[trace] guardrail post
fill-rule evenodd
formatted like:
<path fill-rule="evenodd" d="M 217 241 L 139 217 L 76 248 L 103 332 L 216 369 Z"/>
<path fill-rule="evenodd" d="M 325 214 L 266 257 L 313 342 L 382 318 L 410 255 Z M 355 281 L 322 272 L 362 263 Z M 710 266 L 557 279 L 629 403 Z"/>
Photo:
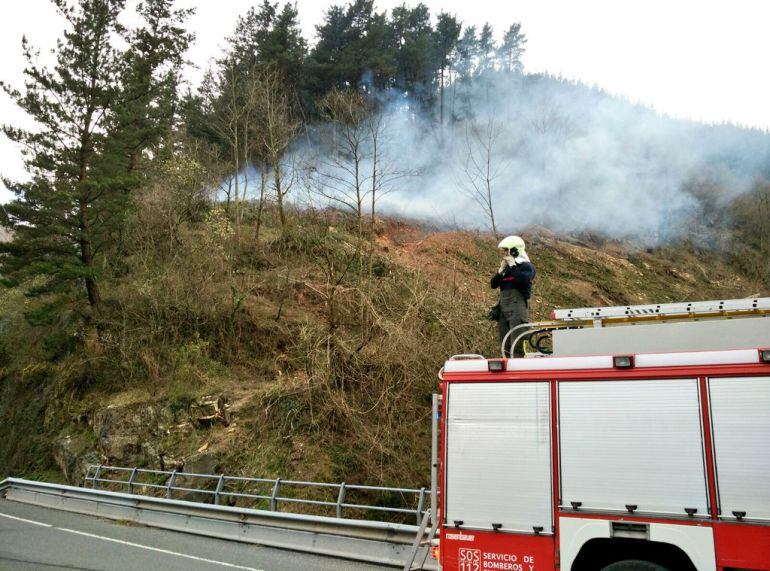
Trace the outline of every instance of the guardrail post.
<path fill-rule="evenodd" d="M 417 525 L 420 525 L 422 520 L 422 514 L 424 507 L 424 503 L 425 499 L 426 489 L 422 487 L 419 492 L 419 497 L 418 504 L 416 512 L 417 520 Z"/>
<path fill-rule="evenodd" d="M 168 486 L 167 484 L 166 498 L 168 499 L 172 499 L 172 494 L 173 486 L 175 482 L 177 475 L 177 471 L 178 470 L 174 469 L 169 479 Z"/>
<path fill-rule="evenodd" d="M 127 483 L 128 487 L 128 492 L 129 494 L 133 494 L 133 488 L 137 473 L 137 467 L 134 467 L 131 474 L 130 478 Z"/>
<path fill-rule="evenodd" d="M 92 489 L 96 489 L 97 485 L 97 481 L 99 477 L 100 473 L 102 469 L 102 465 L 98 465 L 96 468 L 95 474 L 94 474 L 92 482 Z"/>
<path fill-rule="evenodd" d="M 84 474 L 82 487 L 86 487 L 88 482 L 91 478 L 89 477 L 94 466 L 93 465 L 89 465 L 85 474 Z"/>
<path fill-rule="evenodd" d="M 346 492 L 346 484 L 347 483 L 343 482 L 340 484 L 340 488 L 337 501 L 336 510 L 336 518 L 342 518 L 343 507 L 342 504 L 344 503 Z"/>
<path fill-rule="evenodd" d="M 220 505 L 220 498 L 221 494 L 225 481 L 225 475 L 221 474 L 218 481 L 214 496 L 214 501 L 215 505 Z"/>
<path fill-rule="evenodd" d="M 278 511 L 277 507 L 278 505 L 278 497 L 280 490 L 281 479 L 279 478 L 275 480 L 273 488 L 272 495 L 270 501 L 270 511 Z"/>

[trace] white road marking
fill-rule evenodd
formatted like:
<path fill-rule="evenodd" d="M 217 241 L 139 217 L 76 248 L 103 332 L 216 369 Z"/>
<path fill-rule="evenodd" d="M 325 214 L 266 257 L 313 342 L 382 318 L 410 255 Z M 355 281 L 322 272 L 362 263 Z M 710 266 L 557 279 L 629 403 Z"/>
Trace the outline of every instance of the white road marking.
<path fill-rule="evenodd" d="M 22 518 L 6 514 L 0 513 L 0 517 L 3 517 L 31 524 L 49 528 L 53 527 L 52 525 L 32 520 Z"/>
<path fill-rule="evenodd" d="M 200 557 L 158 548 L 135 543 L 93 534 L 62 527 L 58 527 L 45 523 L 0 513 L 0 517 L 3 517 L 31 524 L 88 537 L 92 538 L 116 543 L 147 550 L 203 562 L 225 567 L 247 571 L 263 571 L 258 569 Z"/>
<path fill-rule="evenodd" d="M 112 542 L 143 549 L 181 557 L 222 566 L 249 571 L 262 571 L 257 569 L 199 557 L 172 551 L 148 546 L 112 538 L 97 535 L 61 527 L 55 527 L 54 529 L 93 538 Z"/>

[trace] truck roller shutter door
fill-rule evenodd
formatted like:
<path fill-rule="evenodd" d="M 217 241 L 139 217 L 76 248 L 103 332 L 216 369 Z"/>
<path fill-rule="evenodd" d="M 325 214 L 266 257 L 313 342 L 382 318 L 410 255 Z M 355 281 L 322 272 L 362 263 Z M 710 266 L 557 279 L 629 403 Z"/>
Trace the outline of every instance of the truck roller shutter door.
<path fill-rule="evenodd" d="M 564 382 L 559 383 L 559 421 L 562 495 L 561 504 L 570 509 L 572 502 L 580 502 L 580 510 L 627 511 L 627 506 L 636 506 L 635 512 L 685 515 L 685 509 L 697 509 L 696 517 L 708 516 L 707 493 L 698 383 L 697 379 L 675 379 L 671 380 L 656 380 Z"/>
<path fill-rule="evenodd" d="M 446 523 L 450 526 L 461 520 L 463 528 L 492 529 L 492 524 L 502 524 L 501 530 L 533 532 L 533 527 L 540 527 L 545 534 L 552 533 L 551 441 L 550 418 L 550 391 L 548 382 L 450 383 L 448 391 L 445 477 L 446 481 Z"/>
<path fill-rule="evenodd" d="M 770 520 L 770 377 L 745 377 L 741 378 L 713 378 L 709 380 L 710 403 L 720 517 L 727 519 L 736 519 L 734 511 L 748 520 Z"/>

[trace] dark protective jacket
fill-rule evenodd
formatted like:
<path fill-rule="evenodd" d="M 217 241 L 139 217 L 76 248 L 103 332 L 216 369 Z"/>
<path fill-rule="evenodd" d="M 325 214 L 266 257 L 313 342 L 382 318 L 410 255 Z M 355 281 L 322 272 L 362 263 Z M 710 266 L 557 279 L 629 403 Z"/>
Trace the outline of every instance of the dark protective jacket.
<path fill-rule="evenodd" d="M 502 274 L 498 273 L 491 278 L 490 287 L 494 289 L 498 287 L 502 291 L 512 289 L 516 289 L 521 293 L 525 300 L 529 300 L 531 296 L 532 282 L 536 274 L 535 268 L 531 262 L 522 262 L 512 266 L 508 266 Z"/>

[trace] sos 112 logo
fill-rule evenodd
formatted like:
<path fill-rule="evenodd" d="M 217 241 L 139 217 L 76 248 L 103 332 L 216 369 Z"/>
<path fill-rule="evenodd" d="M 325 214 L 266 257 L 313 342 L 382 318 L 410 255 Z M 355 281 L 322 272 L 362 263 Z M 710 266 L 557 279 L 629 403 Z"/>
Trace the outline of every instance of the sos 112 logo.
<path fill-rule="evenodd" d="M 481 550 L 475 549 L 460 548 L 458 553 L 459 567 L 459 571 L 481 571 Z"/>

